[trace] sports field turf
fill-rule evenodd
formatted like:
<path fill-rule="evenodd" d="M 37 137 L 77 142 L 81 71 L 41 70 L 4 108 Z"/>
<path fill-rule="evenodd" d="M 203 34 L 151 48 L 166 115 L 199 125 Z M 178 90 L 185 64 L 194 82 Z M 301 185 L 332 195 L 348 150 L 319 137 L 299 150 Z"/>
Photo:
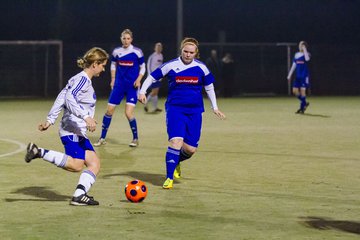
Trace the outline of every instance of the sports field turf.
<path fill-rule="evenodd" d="M 360 239 L 360 97 L 309 97 L 311 104 L 305 115 L 294 114 L 299 104 L 295 97 L 218 99 L 220 108 L 227 116 L 227 120 L 221 122 L 208 109 L 204 114 L 202 137 L 198 151 L 193 158 L 182 165 L 183 178 L 175 183 L 172 190 L 162 190 L 165 173 L 164 159 L 167 143 L 165 124 L 165 114 L 145 114 L 140 104 L 136 110 L 141 145 L 135 149 L 127 147 L 131 137 L 130 129 L 123 113 L 123 104 L 117 109 L 108 134 L 108 144 L 97 150 L 102 162 L 100 174 L 90 192 L 101 204 L 96 207 L 75 207 L 68 204 L 80 174 L 67 172 L 39 159 L 28 164 L 24 162 L 25 146 L 30 140 L 42 147 L 64 151 L 57 132 L 58 122 L 46 132 L 40 133 L 36 128 L 38 123 L 44 120 L 54 100 L 0 100 L 0 239 L 217 239 Z M 124 194 L 124 187 L 127 182 L 136 178 L 146 181 L 149 191 L 144 203 L 135 204 L 127 201 Z M 96 118 L 99 122 L 97 132 L 88 134 L 93 142 L 99 137 L 102 117 L 106 106 L 106 99 L 98 100 Z"/>

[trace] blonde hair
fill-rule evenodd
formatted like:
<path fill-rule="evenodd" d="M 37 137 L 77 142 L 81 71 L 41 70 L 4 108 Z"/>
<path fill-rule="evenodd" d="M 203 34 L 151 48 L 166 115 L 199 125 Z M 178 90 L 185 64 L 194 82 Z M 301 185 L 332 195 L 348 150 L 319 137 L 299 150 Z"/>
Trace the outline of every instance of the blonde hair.
<path fill-rule="evenodd" d="M 131 30 L 130 29 L 126 29 L 122 31 L 121 36 L 121 37 L 126 34 L 129 34 L 131 38 L 133 38 L 133 34 Z"/>
<path fill-rule="evenodd" d="M 195 58 L 200 58 L 199 47 L 199 42 L 194 38 L 187 37 L 183 39 L 180 46 L 180 50 L 182 51 L 182 50 L 185 46 L 186 45 L 192 45 L 196 46 L 196 53 Z"/>
<path fill-rule="evenodd" d="M 82 68 L 83 69 L 88 68 L 94 63 L 102 63 L 108 60 L 109 56 L 107 52 L 101 48 L 97 47 L 93 47 L 84 54 L 84 56 L 78 59 L 77 62 L 78 67 Z"/>

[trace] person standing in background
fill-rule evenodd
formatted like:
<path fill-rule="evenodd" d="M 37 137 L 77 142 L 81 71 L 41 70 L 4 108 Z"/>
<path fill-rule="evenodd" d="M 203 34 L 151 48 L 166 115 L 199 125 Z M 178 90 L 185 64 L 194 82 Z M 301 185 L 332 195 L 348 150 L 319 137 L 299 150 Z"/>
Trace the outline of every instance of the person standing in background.
<path fill-rule="evenodd" d="M 221 70 L 221 65 L 220 60 L 218 57 L 217 51 L 214 49 L 213 48 L 210 52 L 210 57 L 207 58 L 205 63 L 206 65 L 214 76 L 214 77 L 217 81 L 214 84 L 215 89 L 221 90 L 222 89 Z M 217 93 L 218 95 L 218 92 Z"/>
<path fill-rule="evenodd" d="M 111 64 L 111 81 L 110 85 L 112 90 L 109 98 L 106 112 L 103 118 L 101 135 L 98 141 L 93 145 L 97 147 L 106 144 L 106 140 L 105 140 L 116 106 L 120 104 L 126 94 L 126 98 L 125 115 L 129 123 L 133 136 L 133 138 L 129 145 L 131 147 L 137 147 L 139 143 L 138 136 L 137 123 L 134 114 L 135 107 L 137 102 L 138 88 L 140 87 L 142 78 L 145 73 L 145 67 L 144 58 L 142 50 L 132 45 L 133 38 L 133 34 L 130 29 L 125 29 L 121 34 L 121 38 L 122 46 L 114 49 L 112 53 Z"/>
<path fill-rule="evenodd" d="M 163 64 L 163 56 L 162 52 L 163 48 L 162 43 L 159 42 L 155 44 L 154 51 L 150 56 L 148 59 L 147 64 L 147 71 L 148 75 Z M 147 97 L 147 101 L 145 104 L 144 108 L 145 112 L 149 112 L 149 108 L 148 106 L 149 102 L 151 102 L 153 107 L 153 111 L 151 112 L 158 113 L 162 111 L 162 109 L 158 108 L 158 95 L 161 83 L 161 79 L 160 81 L 153 82 L 151 86 L 151 91 L 148 95 Z"/>
<path fill-rule="evenodd" d="M 226 53 L 224 57 L 222 59 L 222 73 L 223 89 L 223 93 L 224 97 L 231 97 L 234 95 L 235 75 L 235 64 L 231 54 L 230 53 Z"/>
<path fill-rule="evenodd" d="M 300 108 L 294 113 L 299 114 L 304 114 L 306 110 L 310 103 L 306 99 L 306 91 L 309 87 L 309 73 L 308 64 L 307 64 L 310 60 L 310 54 L 307 49 L 308 49 L 308 44 L 304 41 L 299 42 L 299 52 L 295 53 L 292 66 L 288 74 L 287 78 L 290 83 L 291 79 L 291 76 L 296 69 L 296 76 L 292 86 L 292 91 L 295 96 L 299 99 L 300 103 Z"/>

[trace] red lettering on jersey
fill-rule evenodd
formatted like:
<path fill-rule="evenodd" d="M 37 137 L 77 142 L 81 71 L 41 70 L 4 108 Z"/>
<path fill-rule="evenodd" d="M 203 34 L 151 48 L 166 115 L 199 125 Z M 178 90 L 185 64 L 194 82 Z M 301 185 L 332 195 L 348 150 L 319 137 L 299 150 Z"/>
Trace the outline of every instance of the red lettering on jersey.
<path fill-rule="evenodd" d="M 296 63 L 299 64 L 304 64 L 306 62 L 299 60 L 297 60 Z"/>
<path fill-rule="evenodd" d="M 177 76 L 176 79 L 176 83 L 182 84 L 180 83 L 191 84 L 197 84 L 199 81 L 198 77 L 191 77 L 181 76 Z"/>
<path fill-rule="evenodd" d="M 129 61 L 119 60 L 118 63 L 120 66 L 130 66 L 130 67 L 134 65 L 134 62 L 133 61 Z"/>

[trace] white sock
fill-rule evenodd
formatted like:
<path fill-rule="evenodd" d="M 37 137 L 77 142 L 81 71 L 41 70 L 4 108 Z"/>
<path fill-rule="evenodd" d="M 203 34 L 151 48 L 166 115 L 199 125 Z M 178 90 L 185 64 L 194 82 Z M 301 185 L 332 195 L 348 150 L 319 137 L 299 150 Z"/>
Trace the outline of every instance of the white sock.
<path fill-rule="evenodd" d="M 154 109 L 155 111 L 157 109 L 158 103 L 158 96 L 157 95 L 152 97 L 152 101 Z"/>
<path fill-rule="evenodd" d="M 64 168 L 66 164 L 68 156 L 66 154 L 51 150 L 47 150 L 45 149 L 39 148 L 41 152 L 42 157 L 44 160 L 49 162 L 59 167 Z"/>
<path fill-rule="evenodd" d="M 146 107 L 147 105 L 148 107 L 148 103 L 152 101 L 152 97 L 150 93 L 147 97 Z"/>
<path fill-rule="evenodd" d="M 88 192 L 96 180 L 96 175 L 92 172 L 89 170 L 84 170 L 80 176 L 78 184 L 73 196 L 76 197 Z"/>

